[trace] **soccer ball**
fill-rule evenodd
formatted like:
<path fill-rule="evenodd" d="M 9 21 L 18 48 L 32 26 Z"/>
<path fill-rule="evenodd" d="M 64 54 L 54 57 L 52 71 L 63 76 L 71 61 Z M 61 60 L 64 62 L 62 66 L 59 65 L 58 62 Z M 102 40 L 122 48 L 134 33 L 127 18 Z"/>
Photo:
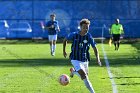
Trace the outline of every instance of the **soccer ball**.
<path fill-rule="evenodd" d="M 70 83 L 70 79 L 68 75 L 64 74 L 62 74 L 59 78 L 59 83 L 64 86 L 68 85 Z"/>

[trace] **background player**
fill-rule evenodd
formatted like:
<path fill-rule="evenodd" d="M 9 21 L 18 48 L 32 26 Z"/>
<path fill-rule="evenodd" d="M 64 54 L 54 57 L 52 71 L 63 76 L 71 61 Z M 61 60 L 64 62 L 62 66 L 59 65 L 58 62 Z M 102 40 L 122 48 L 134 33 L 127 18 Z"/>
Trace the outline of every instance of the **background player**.
<path fill-rule="evenodd" d="M 110 31 L 111 36 L 113 36 L 113 40 L 115 48 L 115 50 L 118 50 L 119 48 L 120 42 L 120 38 L 121 34 L 124 34 L 123 27 L 119 22 L 119 19 L 115 19 L 115 23 L 113 24 L 112 25 Z"/>
<path fill-rule="evenodd" d="M 58 22 L 59 21 L 55 20 L 56 16 L 55 14 L 51 14 L 50 17 L 51 20 L 46 23 L 45 25 L 45 29 L 49 30 L 48 31 L 48 37 L 50 44 L 51 55 L 54 56 L 55 55 L 56 43 L 57 39 L 57 35 L 60 30 L 58 23 Z"/>

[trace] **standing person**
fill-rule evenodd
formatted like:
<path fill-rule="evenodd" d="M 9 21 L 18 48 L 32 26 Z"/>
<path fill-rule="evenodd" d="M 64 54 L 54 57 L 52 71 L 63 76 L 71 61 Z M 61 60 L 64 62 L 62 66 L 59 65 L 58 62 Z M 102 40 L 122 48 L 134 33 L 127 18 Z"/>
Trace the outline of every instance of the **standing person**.
<path fill-rule="evenodd" d="M 68 40 L 72 40 L 72 44 L 71 49 L 70 58 L 71 62 L 74 67 L 70 69 L 71 73 L 70 72 L 70 77 L 73 77 L 75 73 L 76 74 L 84 81 L 85 85 L 91 93 L 95 93 L 91 83 L 90 82 L 88 76 L 88 63 L 90 60 L 90 56 L 89 51 L 90 45 L 91 45 L 94 51 L 98 64 L 101 66 L 100 58 L 98 52 L 97 48 L 96 47 L 96 43 L 95 43 L 93 38 L 90 33 L 88 33 L 90 22 L 88 19 L 82 19 L 80 22 L 80 31 L 78 32 L 74 32 L 70 34 L 64 39 L 63 44 L 63 54 L 65 58 L 67 56 L 66 49 L 67 42 Z"/>
<path fill-rule="evenodd" d="M 54 56 L 55 54 L 56 45 L 57 37 L 57 33 L 60 31 L 59 27 L 58 22 L 59 21 L 55 20 L 56 16 L 55 14 L 51 14 L 50 17 L 51 20 L 46 23 L 45 28 L 46 29 L 48 30 L 48 37 L 50 44 L 51 55 Z"/>
<path fill-rule="evenodd" d="M 115 19 L 115 23 L 113 24 L 112 25 L 110 31 L 110 33 L 113 38 L 114 46 L 115 46 L 115 50 L 118 50 L 120 45 L 120 38 L 121 34 L 124 34 L 123 27 L 119 22 L 119 19 Z"/>

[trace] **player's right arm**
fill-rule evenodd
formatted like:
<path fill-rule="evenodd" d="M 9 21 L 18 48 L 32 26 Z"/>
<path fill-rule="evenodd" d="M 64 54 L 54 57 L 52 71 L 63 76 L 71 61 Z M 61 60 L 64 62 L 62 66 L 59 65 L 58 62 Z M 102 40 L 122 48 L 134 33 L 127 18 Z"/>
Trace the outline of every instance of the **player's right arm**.
<path fill-rule="evenodd" d="M 66 59 L 67 54 L 66 50 L 67 42 L 68 40 L 72 40 L 75 34 L 76 33 L 72 33 L 70 34 L 64 38 L 63 43 L 63 55 Z"/>
<path fill-rule="evenodd" d="M 63 55 L 66 59 L 67 54 L 66 51 L 66 47 L 68 39 L 67 41 L 66 37 L 63 41 Z"/>
<path fill-rule="evenodd" d="M 122 24 L 120 28 L 121 30 L 121 34 L 124 34 L 124 30 Z"/>
<path fill-rule="evenodd" d="M 110 39 L 113 39 L 112 35 L 113 33 L 112 29 L 113 25 L 114 24 L 112 24 L 109 29 Z"/>
<path fill-rule="evenodd" d="M 113 33 L 113 23 L 110 27 L 109 31 L 110 30 L 109 32 L 111 36 Z"/>
<path fill-rule="evenodd" d="M 50 21 L 49 21 L 45 24 L 44 29 L 47 30 L 54 28 L 54 25 L 50 25 Z"/>

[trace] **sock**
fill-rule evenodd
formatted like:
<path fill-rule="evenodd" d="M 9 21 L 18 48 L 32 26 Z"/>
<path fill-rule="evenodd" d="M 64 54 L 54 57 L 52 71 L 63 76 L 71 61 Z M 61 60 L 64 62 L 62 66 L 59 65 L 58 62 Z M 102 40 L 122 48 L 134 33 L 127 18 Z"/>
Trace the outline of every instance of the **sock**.
<path fill-rule="evenodd" d="M 114 43 L 115 49 L 116 51 L 116 43 Z"/>
<path fill-rule="evenodd" d="M 90 92 L 91 93 L 95 93 L 93 88 L 92 85 L 88 79 L 89 78 L 83 79 L 84 82 L 86 87 L 87 87 Z"/>
<path fill-rule="evenodd" d="M 53 45 L 54 44 L 50 45 L 50 49 L 52 53 L 53 50 Z"/>
<path fill-rule="evenodd" d="M 56 46 L 57 45 L 53 45 L 53 52 L 55 52 Z"/>
<path fill-rule="evenodd" d="M 119 50 L 119 48 L 120 43 L 119 42 L 117 44 Z"/>

